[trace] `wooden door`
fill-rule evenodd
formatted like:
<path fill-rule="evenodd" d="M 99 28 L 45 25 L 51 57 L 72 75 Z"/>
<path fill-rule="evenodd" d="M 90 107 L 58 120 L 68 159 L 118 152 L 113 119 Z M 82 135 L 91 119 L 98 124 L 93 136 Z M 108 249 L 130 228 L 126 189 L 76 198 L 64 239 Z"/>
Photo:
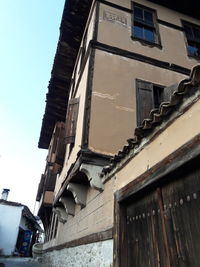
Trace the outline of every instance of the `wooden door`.
<path fill-rule="evenodd" d="M 165 223 L 168 240 L 171 253 L 171 258 L 174 266 L 193 267 L 200 267 L 200 168 L 192 164 L 188 164 L 184 168 L 177 171 L 172 174 L 171 177 L 174 181 L 162 187 L 162 191 L 165 219 Z"/>
<path fill-rule="evenodd" d="M 164 237 L 162 233 L 162 225 L 161 212 L 159 205 L 159 195 L 157 191 L 155 191 L 150 193 L 141 199 L 135 201 L 127 207 L 127 234 L 128 266 L 133 267 L 133 266 L 148 267 L 167 266 L 167 262 L 165 260 L 167 256 L 167 247 L 165 246 Z"/>
<path fill-rule="evenodd" d="M 166 182 L 163 182 L 149 191 L 149 193 L 143 193 L 143 197 L 135 199 L 126 207 L 127 239 L 127 248 L 128 266 L 132 267 L 136 266 L 143 267 L 161 266 L 200 267 L 200 254 L 199 250 L 200 246 L 200 169 L 197 163 L 191 162 L 161 180 Z"/>

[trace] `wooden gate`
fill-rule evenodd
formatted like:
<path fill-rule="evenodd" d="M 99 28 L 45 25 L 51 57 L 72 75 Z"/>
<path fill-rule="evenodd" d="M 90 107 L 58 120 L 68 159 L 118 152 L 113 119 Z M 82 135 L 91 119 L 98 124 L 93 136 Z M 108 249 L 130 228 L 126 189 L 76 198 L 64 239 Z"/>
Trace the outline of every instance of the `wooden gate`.
<path fill-rule="evenodd" d="M 117 240 L 115 240 L 115 257 L 119 259 L 114 261 L 116 266 L 127 267 L 155 267 L 159 266 L 164 267 L 174 266 L 187 267 L 200 267 L 200 163 L 200 157 L 188 162 L 179 168 L 139 191 L 127 197 L 115 207 L 115 212 L 118 213 L 116 223 Z"/>

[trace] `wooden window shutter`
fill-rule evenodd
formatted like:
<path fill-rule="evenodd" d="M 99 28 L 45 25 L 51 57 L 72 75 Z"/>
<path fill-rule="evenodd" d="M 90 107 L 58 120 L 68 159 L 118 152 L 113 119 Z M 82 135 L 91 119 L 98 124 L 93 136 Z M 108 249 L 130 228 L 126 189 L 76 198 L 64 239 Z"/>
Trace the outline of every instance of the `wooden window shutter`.
<path fill-rule="evenodd" d="M 86 49 L 87 39 L 87 33 L 88 35 L 87 29 L 83 38 L 81 50 L 80 66 L 79 73 L 81 71 L 83 64 L 86 53 Z"/>
<path fill-rule="evenodd" d="M 79 98 L 74 98 L 69 101 L 67 114 L 66 121 L 66 129 L 65 144 L 70 144 L 75 142 L 76 127 L 77 123 L 78 114 L 79 102 Z"/>
<path fill-rule="evenodd" d="M 178 84 L 175 84 L 168 87 L 165 87 L 163 91 L 163 102 L 170 102 L 171 98 L 173 94 L 177 89 L 178 88 Z"/>
<path fill-rule="evenodd" d="M 59 127 L 56 125 L 54 134 L 53 135 L 52 151 L 52 153 L 54 153 L 56 152 L 57 144 L 58 139 L 57 141 L 59 134 Z"/>
<path fill-rule="evenodd" d="M 51 170 L 49 168 L 48 171 L 46 175 L 46 178 L 44 187 L 44 191 L 49 191 L 53 192 L 55 188 L 56 180 L 56 175 L 58 175 Z"/>
<path fill-rule="evenodd" d="M 137 124 L 139 127 L 142 123 L 144 119 L 149 118 L 150 111 L 154 108 L 153 88 L 153 84 L 151 83 L 139 80 L 136 80 L 136 88 L 137 88 L 136 92 L 137 110 Z"/>
<path fill-rule="evenodd" d="M 56 156 L 56 163 L 62 166 L 64 161 L 65 152 L 66 148 L 66 145 L 64 144 L 65 132 L 66 131 L 65 128 L 65 124 L 62 122 L 60 122 L 60 129 L 58 141 Z"/>

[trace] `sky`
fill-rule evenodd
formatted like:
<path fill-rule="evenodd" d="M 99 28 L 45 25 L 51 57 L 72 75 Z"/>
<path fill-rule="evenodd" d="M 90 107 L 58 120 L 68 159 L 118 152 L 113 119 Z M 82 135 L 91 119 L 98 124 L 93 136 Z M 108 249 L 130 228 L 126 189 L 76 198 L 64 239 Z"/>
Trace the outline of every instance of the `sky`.
<path fill-rule="evenodd" d="M 0 196 L 4 187 L 10 189 L 8 200 L 22 203 L 28 206 L 33 213 L 37 190 L 41 175 L 44 172 L 47 150 L 37 148 L 38 144 L 43 115 L 45 108 L 45 100 L 52 67 L 59 36 L 59 28 L 64 4 L 64 0 L 0 0 Z"/>

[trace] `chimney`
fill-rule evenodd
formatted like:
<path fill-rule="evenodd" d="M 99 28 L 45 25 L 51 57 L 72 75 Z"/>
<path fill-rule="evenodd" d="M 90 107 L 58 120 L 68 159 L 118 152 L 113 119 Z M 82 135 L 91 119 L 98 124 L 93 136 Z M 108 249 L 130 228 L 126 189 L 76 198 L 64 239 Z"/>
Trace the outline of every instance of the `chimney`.
<path fill-rule="evenodd" d="M 10 189 L 3 189 L 1 197 L 2 200 L 7 200 Z"/>

